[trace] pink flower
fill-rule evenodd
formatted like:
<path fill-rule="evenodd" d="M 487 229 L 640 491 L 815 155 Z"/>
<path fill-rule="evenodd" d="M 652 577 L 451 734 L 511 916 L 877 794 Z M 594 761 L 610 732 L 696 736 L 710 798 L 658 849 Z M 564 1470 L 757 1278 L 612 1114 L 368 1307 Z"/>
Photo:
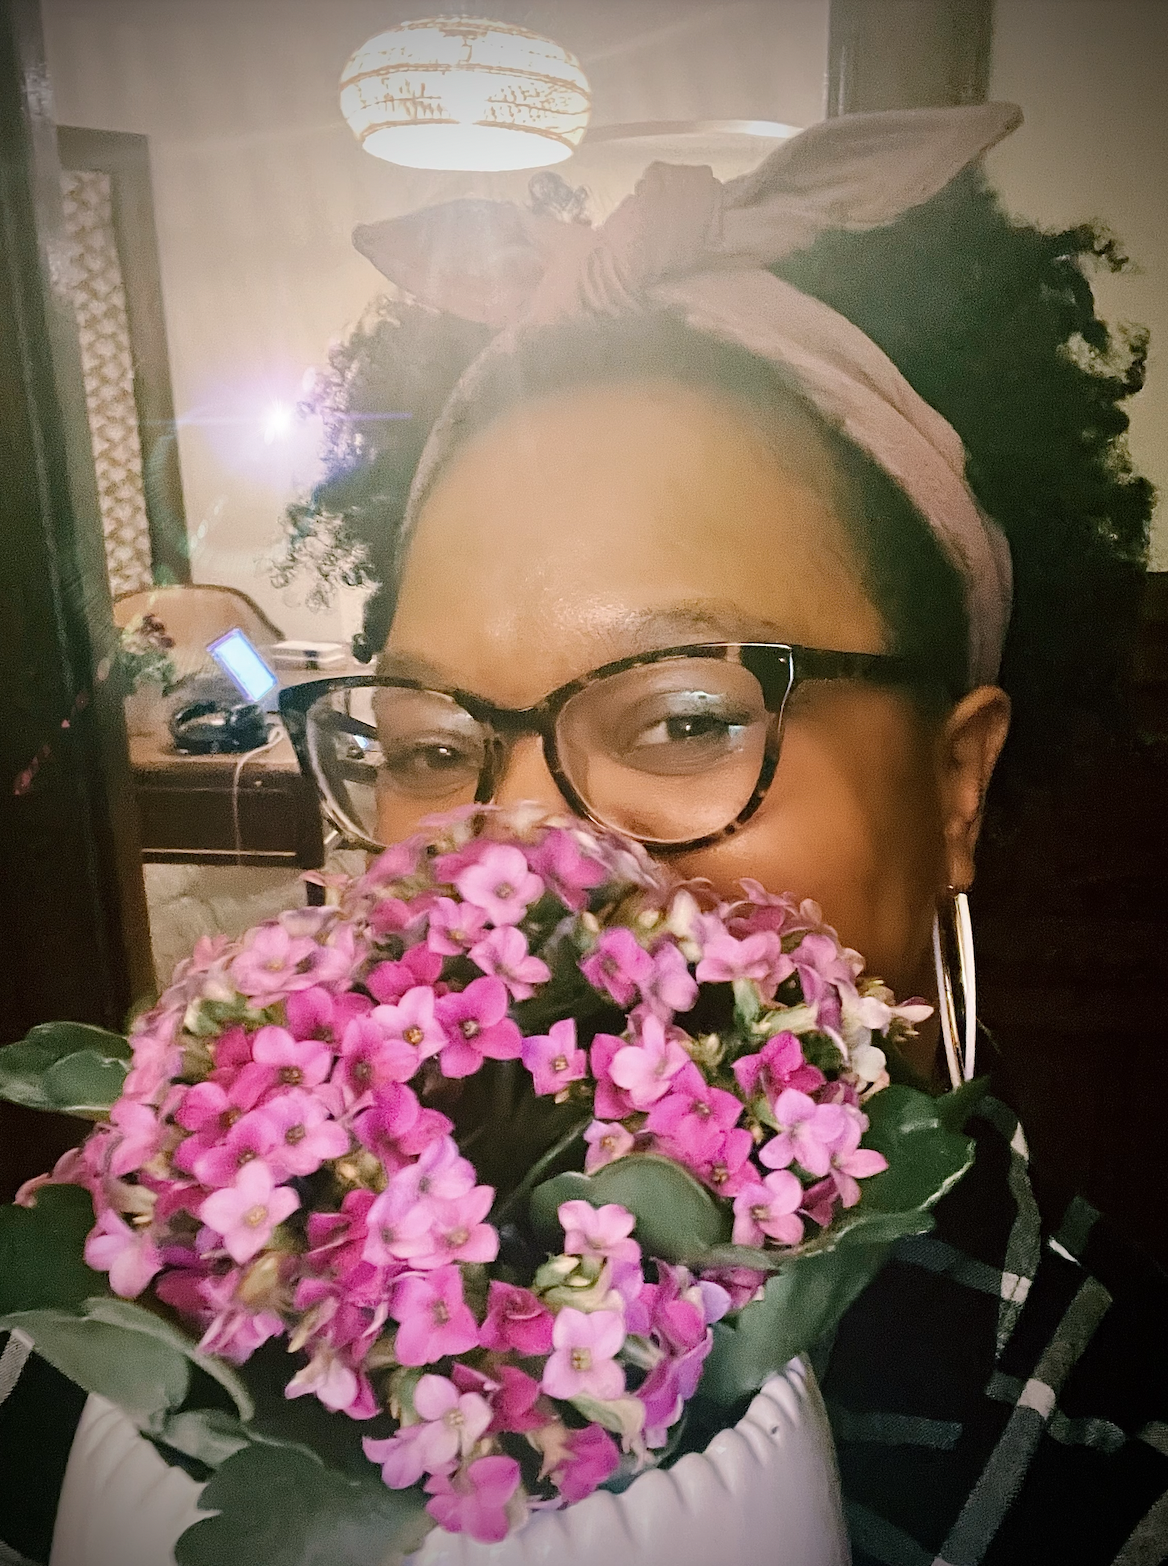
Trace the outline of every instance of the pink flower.
<path fill-rule="evenodd" d="M 405 1080 L 417 1069 L 416 1047 L 400 1039 L 398 1048 L 391 1047 L 375 1013 L 353 1019 L 347 1026 L 342 1039 L 341 1052 L 332 1081 L 341 1085 L 349 1110 L 367 1104 L 372 1093 L 394 1082 Z"/>
<path fill-rule="evenodd" d="M 594 1120 L 584 1132 L 584 1139 L 589 1145 L 585 1166 L 586 1173 L 590 1174 L 632 1151 L 636 1141 L 633 1134 L 620 1124 Z"/>
<path fill-rule="evenodd" d="M 508 993 L 504 982 L 491 976 L 473 980 L 462 992 L 447 994 L 437 1003 L 436 1013 L 444 1035 L 440 1059 L 441 1070 L 446 1077 L 459 1078 L 474 1074 L 485 1058 L 500 1060 L 520 1058 L 523 1039 L 516 1024 L 507 1017 Z"/>
<path fill-rule="evenodd" d="M 849 1208 L 857 1204 L 861 1196 L 858 1180 L 880 1173 L 888 1167 L 886 1158 L 876 1150 L 859 1148 L 860 1137 L 868 1124 L 867 1117 L 856 1111 L 841 1110 L 846 1116 L 845 1128 L 831 1151 L 829 1174 L 834 1183 L 844 1207 Z"/>
<path fill-rule="evenodd" d="M 623 1046 L 613 1057 L 609 1070 L 614 1083 L 627 1091 L 634 1108 L 644 1111 L 670 1091 L 670 1082 L 689 1061 L 689 1056 L 677 1042 L 667 1036 L 660 1020 L 652 1016 L 644 1016 L 638 1044 Z"/>
<path fill-rule="evenodd" d="M 425 1510 L 449 1533 L 465 1532 L 481 1542 L 497 1542 L 505 1538 L 509 1530 L 507 1507 L 519 1488 L 520 1468 L 515 1459 L 501 1455 L 492 1455 L 477 1459 L 464 1470 L 452 1476 L 433 1474 L 424 1487 L 432 1497 Z"/>
<path fill-rule="evenodd" d="M 582 1394 L 604 1400 L 618 1397 L 624 1392 L 624 1374 L 615 1357 L 624 1342 L 624 1327 L 620 1314 L 604 1310 L 587 1313 L 565 1306 L 555 1318 L 553 1329 L 554 1351 L 546 1362 L 540 1387 L 551 1396 L 567 1400 Z"/>
<path fill-rule="evenodd" d="M 413 1091 L 406 1084 L 390 1083 L 376 1091 L 373 1106 L 357 1115 L 353 1123 L 353 1130 L 361 1144 L 377 1156 L 391 1175 L 411 1162 L 435 1141 L 453 1130 L 453 1123 L 437 1110 L 422 1107 Z"/>
<path fill-rule="evenodd" d="M 424 1235 L 400 1235 L 393 1248 L 396 1254 L 409 1262 L 413 1268 L 427 1270 L 453 1262 L 486 1263 L 493 1261 L 498 1253 L 499 1239 L 494 1227 L 482 1221 L 493 1204 L 494 1188 L 484 1185 L 453 1199 L 431 1198 L 424 1209 L 428 1218 L 428 1227 Z"/>
<path fill-rule="evenodd" d="M 805 1061 L 798 1037 L 787 1030 L 771 1036 L 760 1053 L 742 1056 L 735 1061 L 732 1068 L 741 1090 L 748 1099 L 761 1091 L 773 1107 L 783 1091 L 790 1087 L 808 1095 L 821 1087 L 825 1080 L 822 1072 Z"/>
<path fill-rule="evenodd" d="M 770 1169 L 783 1169 L 795 1161 L 810 1174 L 822 1177 L 828 1173 L 833 1149 L 845 1131 L 846 1119 L 842 1107 L 830 1104 L 818 1104 L 807 1095 L 794 1089 L 785 1089 L 774 1106 L 774 1115 L 779 1127 L 778 1133 L 763 1144 L 759 1153 L 760 1161 Z"/>
<path fill-rule="evenodd" d="M 414 1407 L 422 1422 L 402 1428 L 386 1441 L 366 1439 L 362 1443 L 366 1457 L 381 1465 L 383 1483 L 392 1488 L 405 1488 L 417 1482 L 423 1474 L 447 1474 L 468 1457 L 492 1420 L 492 1409 L 481 1395 L 471 1392 L 462 1393 L 445 1377 L 429 1374 L 421 1377 L 414 1391 Z"/>
<path fill-rule="evenodd" d="M 552 1024 L 547 1035 L 526 1037 L 522 1044 L 522 1061 L 532 1075 L 535 1093 L 541 1095 L 558 1093 L 570 1082 L 583 1079 L 587 1073 L 587 1057 L 584 1051 L 576 1047 L 576 1028 L 574 1019 L 568 1018 Z"/>
<path fill-rule="evenodd" d="M 540 1394 L 539 1384 L 515 1366 L 504 1364 L 497 1369 L 498 1387 L 491 1395 L 492 1417 L 491 1432 L 506 1431 L 521 1433 L 538 1428 L 547 1422 L 547 1415 L 536 1407 Z M 551 1352 L 551 1335 L 549 1330 L 547 1337 L 547 1349 L 539 1352 Z"/>
<path fill-rule="evenodd" d="M 223 1311 L 214 1318 L 199 1341 L 198 1347 L 201 1352 L 221 1356 L 236 1364 L 243 1364 L 265 1342 L 286 1332 L 284 1323 L 278 1314 L 268 1310 L 256 1312 L 237 1308 Z M 174 1274 L 165 1274 L 156 1286 L 156 1291 L 163 1299 L 168 1298 L 163 1287 Z"/>
<path fill-rule="evenodd" d="M 594 1036 L 590 1050 L 591 1072 L 595 1082 L 594 1107 L 596 1115 L 603 1120 L 619 1121 L 635 1112 L 631 1096 L 614 1082 L 611 1076 L 611 1066 L 618 1052 L 626 1047 L 626 1041 L 613 1035 L 600 1033 Z"/>
<path fill-rule="evenodd" d="M 264 1026 L 257 1032 L 252 1042 L 253 1061 L 271 1068 L 274 1082 L 286 1087 L 315 1087 L 326 1080 L 333 1065 L 333 1053 L 326 1044 L 317 1040 L 298 1040 L 286 1029 L 275 1026 Z"/>
<path fill-rule="evenodd" d="M 367 996 L 351 991 L 336 995 L 319 985 L 295 992 L 286 997 L 285 1010 L 288 1030 L 296 1040 L 314 1040 L 338 1045 L 346 1025 L 355 1016 L 367 1013 L 372 1009 L 372 1003 Z"/>
<path fill-rule="evenodd" d="M 694 1168 L 694 1172 L 722 1198 L 732 1198 L 744 1187 L 756 1179 L 755 1170 L 748 1160 L 755 1145 L 750 1133 L 743 1128 L 736 1127 L 727 1132 L 722 1147 L 710 1162 Z"/>
<path fill-rule="evenodd" d="M 213 1192 L 199 1207 L 198 1216 L 203 1223 L 222 1237 L 224 1245 L 233 1260 L 240 1264 L 247 1262 L 264 1247 L 276 1226 L 300 1206 L 300 1198 L 288 1186 L 276 1186 L 271 1170 L 262 1159 L 254 1159 L 239 1169 L 232 1185 Z"/>
<path fill-rule="evenodd" d="M 110 1288 L 123 1298 L 137 1298 L 163 1266 L 164 1261 L 148 1229 L 134 1229 L 110 1209 L 105 1209 L 86 1239 L 84 1253 L 86 1264 L 95 1270 L 109 1273 Z"/>
<path fill-rule="evenodd" d="M 459 1355 L 476 1346 L 478 1331 L 473 1315 L 463 1299 L 461 1273 L 456 1265 L 447 1265 L 422 1276 L 414 1274 L 404 1276 L 395 1286 L 389 1313 L 400 1323 L 395 1341 L 395 1351 L 400 1364 L 418 1367 L 452 1355 Z"/>
<path fill-rule="evenodd" d="M 476 862 L 461 871 L 454 882 L 458 891 L 466 901 L 484 910 L 489 921 L 495 925 L 513 925 L 523 919 L 529 907 L 543 892 L 543 880 L 531 873 L 526 859 L 519 849 L 511 846 L 490 845 Z"/>
<path fill-rule="evenodd" d="M 744 1106 L 734 1094 L 709 1086 L 695 1065 L 688 1064 L 673 1080 L 670 1092 L 651 1106 L 646 1124 L 647 1129 L 666 1139 L 675 1155 L 684 1163 L 700 1165 L 713 1159 L 724 1143 L 725 1133 L 736 1124 Z"/>
<path fill-rule="evenodd" d="M 445 1044 L 445 1035 L 435 1012 L 435 993 L 430 986 L 418 985 L 408 990 L 397 1004 L 380 1004 L 370 1015 L 370 1019 L 381 1032 L 385 1046 L 383 1058 L 393 1081 L 405 1082 L 415 1074 L 423 1060 L 437 1053 Z"/>
<path fill-rule="evenodd" d="M 702 1274 L 702 1281 L 712 1283 L 724 1290 L 728 1300 L 727 1310 L 738 1310 L 753 1300 L 767 1280 L 767 1274 L 758 1270 L 741 1267 L 712 1269 Z"/>
<path fill-rule="evenodd" d="M 348 1410 L 361 1399 L 361 1378 L 334 1344 L 324 1339 L 317 1344 L 309 1362 L 288 1381 L 284 1393 L 285 1397 L 291 1399 L 311 1393 L 327 1408 L 333 1412 Z"/>
<path fill-rule="evenodd" d="M 513 926 L 499 926 L 471 947 L 469 954 L 471 960 L 486 974 L 495 976 L 505 982 L 513 1000 L 528 999 L 534 992 L 534 986 L 547 981 L 551 971 L 542 960 L 529 954 L 526 939 L 522 932 Z"/>
<path fill-rule="evenodd" d="M 458 1148 L 452 1137 L 444 1136 L 429 1144 L 415 1162 L 398 1173 L 393 1182 L 394 1186 L 410 1193 L 413 1200 L 455 1200 L 475 1189 L 476 1175 L 473 1165 L 459 1154 Z"/>
<path fill-rule="evenodd" d="M 558 1217 L 565 1234 L 564 1253 L 570 1255 L 580 1255 L 610 1260 L 614 1263 L 639 1263 L 641 1254 L 640 1247 L 631 1237 L 636 1221 L 635 1216 L 622 1206 L 612 1203 L 596 1208 L 585 1200 L 572 1200 L 559 1204 Z"/>
<path fill-rule="evenodd" d="M 265 1159 L 276 1145 L 278 1132 L 263 1110 L 252 1111 L 234 1124 L 223 1139 L 196 1151 L 194 1145 L 203 1138 L 192 1138 L 182 1144 L 185 1168 L 187 1163 L 198 1181 L 205 1186 L 222 1187 L 231 1185 L 239 1171 L 252 1161 Z"/>
<path fill-rule="evenodd" d="M 350 1134 L 329 1115 L 327 1107 L 317 1098 L 302 1090 L 294 1089 L 272 1099 L 258 1112 L 266 1118 L 274 1133 L 274 1139 L 267 1157 L 277 1178 L 285 1178 L 289 1175 L 303 1177 L 313 1173 L 325 1161 L 341 1157 L 350 1150 Z"/>
<path fill-rule="evenodd" d="M 252 998 L 254 1004 L 261 1007 L 280 999 L 293 990 L 308 988 L 316 982 L 312 970 L 317 943 L 309 937 L 293 937 L 280 923 L 269 923 L 248 931 L 243 951 L 230 964 L 231 979 L 241 993 Z"/>
<path fill-rule="evenodd" d="M 690 972 L 684 956 L 676 945 L 668 941 L 655 951 L 652 958 L 652 970 L 641 986 L 643 998 L 650 1010 L 664 1022 L 670 1021 L 675 1013 L 685 1013 L 693 1007 L 698 997 L 698 985 Z"/>
<path fill-rule="evenodd" d="M 593 988 L 607 992 L 623 1009 L 630 1006 L 642 984 L 648 981 L 653 971 L 653 959 L 637 941 L 631 930 L 623 926 L 615 926 L 601 932 L 595 951 L 578 965 Z"/>
<path fill-rule="evenodd" d="M 729 983 L 739 979 L 750 979 L 757 982 L 765 997 L 772 995 L 778 983 L 794 971 L 794 962 L 783 954 L 778 936 L 772 931 L 762 931 L 739 940 L 725 932 L 716 933 L 705 941 L 702 958 L 695 971 L 698 983 Z"/>
<path fill-rule="evenodd" d="M 521 1356 L 545 1355 L 551 1352 L 553 1317 L 541 1301 L 527 1289 L 495 1280 L 489 1286 L 487 1315 L 480 1331 L 480 1345 L 500 1352 L 512 1350 Z"/>
<path fill-rule="evenodd" d="M 571 910 L 580 911 L 586 904 L 587 892 L 605 882 L 609 873 L 598 859 L 584 852 L 571 832 L 560 828 L 549 829 L 530 855 L 531 866 L 544 880 L 550 890 Z"/>
<path fill-rule="evenodd" d="M 616 1471 L 620 1461 L 619 1449 L 611 1437 L 600 1425 L 590 1424 L 581 1429 L 572 1430 L 568 1437 L 569 1456 L 550 1476 L 566 1501 L 573 1503 L 585 1498 Z"/>
<path fill-rule="evenodd" d="M 110 1159 L 109 1173 L 118 1178 L 139 1169 L 157 1153 L 164 1137 L 164 1128 L 155 1113 L 147 1106 L 122 1097 L 113 1105 L 110 1112 L 110 1120 L 121 1133 Z"/>
<path fill-rule="evenodd" d="M 486 923 L 485 911 L 471 903 L 457 901 L 447 897 L 439 897 L 430 912 L 426 944 L 431 951 L 448 956 L 461 955 L 475 945 Z"/>
<path fill-rule="evenodd" d="M 407 950 L 400 961 L 379 963 L 371 972 L 365 982 L 372 995 L 383 1004 L 395 1004 L 411 989 L 418 986 L 434 986 L 442 971 L 442 956 L 424 945 L 418 945 Z"/>
<path fill-rule="evenodd" d="M 801 1183 L 789 1170 L 781 1169 L 767 1176 L 760 1184 L 750 1186 L 738 1194 L 734 1201 L 733 1244 L 760 1247 L 770 1238 L 783 1245 L 798 1245 L 803 1237 L 802 1221 L 795 1215 L 802 1203 L 804 1195 Z"/>
<path fill-rule="evenodd" d="M 227 1087 L 215 1081 L 206 1080 L 188 1088 L 174 1117 L 179 1125 L 209 1140 L 216 1139 L 230 1129 L 248 1111 L 255 1107 L 263 1091 L 267 1074 L 266 1069 L 259 1073 L 239 1071 Z"/>

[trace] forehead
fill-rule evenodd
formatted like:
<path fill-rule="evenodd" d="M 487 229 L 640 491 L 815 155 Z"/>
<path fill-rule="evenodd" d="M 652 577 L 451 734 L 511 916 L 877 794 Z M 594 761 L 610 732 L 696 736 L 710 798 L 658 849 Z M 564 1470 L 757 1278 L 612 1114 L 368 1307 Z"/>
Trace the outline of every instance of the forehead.
<path fill-rule="evenodd" d="M 683 641 L 753 638 L 876 651 L 886 642 L 881 617 L 869 600 L 838 504 L 829 454 L 802 423 L 767 428 L 729 396 L 663 381 L 574 389 L 513 408 L 459 449 L 444 468 L 422 508 L 406 560 L 387 652 L 440 678 L 510 704 L 534 700 L 558 684 L 615 657 Z"/>

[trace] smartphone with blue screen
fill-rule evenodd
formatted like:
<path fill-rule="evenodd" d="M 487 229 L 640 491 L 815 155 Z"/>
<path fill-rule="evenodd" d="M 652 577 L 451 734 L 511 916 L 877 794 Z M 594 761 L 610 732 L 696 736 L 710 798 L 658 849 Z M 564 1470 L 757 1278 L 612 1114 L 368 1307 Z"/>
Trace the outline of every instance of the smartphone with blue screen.
<path fill-rule="evenodd" d="M 278 683 L 278 677 L 241 629 L 235 628 L 208 644 L 207 650 L 248 701 L 254 703 L 259 703 L 274 690 Z"/>

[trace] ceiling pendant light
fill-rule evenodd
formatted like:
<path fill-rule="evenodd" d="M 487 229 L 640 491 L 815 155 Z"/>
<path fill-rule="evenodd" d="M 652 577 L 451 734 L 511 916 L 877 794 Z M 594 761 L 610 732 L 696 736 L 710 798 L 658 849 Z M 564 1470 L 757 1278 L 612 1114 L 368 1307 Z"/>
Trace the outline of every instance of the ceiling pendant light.
<path fill-rule="evenodd" d="M 570 157 L 584 135 L 592 106 L 589 83 L 574 55 L 553 41 L 513 25 L 476 17 L 444 17 L 407 22 L 370 39 L 353 54 L 341 74 L 341 111 L 366 151 L 389 162 L 418 169 L 502 171 L 547 166 Z"/>

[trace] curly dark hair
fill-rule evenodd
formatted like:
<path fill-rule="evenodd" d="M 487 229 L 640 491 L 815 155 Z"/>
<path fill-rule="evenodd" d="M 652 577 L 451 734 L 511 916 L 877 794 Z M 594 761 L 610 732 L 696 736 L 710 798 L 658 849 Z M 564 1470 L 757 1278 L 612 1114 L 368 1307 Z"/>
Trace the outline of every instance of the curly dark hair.
<path fill-rule="evenodd" d="M 966 444 L 968 479 L 982 505 L 1007 533 L 1015 567 L 1015 602 L 1001 676 L 1016 711 L 1006 769 L 1026 774 L 1076 728 L 1076 715 L 1093 714 L 1114 725 L 1122 710 L 1123 673 L 1138 609 L 1154 495 L 1150 483 L 1131 469 L 1122 404 L 1144 384 L 1147 333 L 1131 328 L 1110 329 L 1097 315 L 1089 277 L 1093 266 L 1118 271 L 1128 263 L 1113 237 L 1094 224 L 1051 233 L 1009 217 L 976 168 L 894 222 L 866 233 L 830 232 L 774 269 L 776 274 L 835 308 L 881 346 L 919 393 L 951 422 Z M 460 373 L 487 342 L 486 329 L 409 304 L 380 300 L 332 357 L 315 402 L 329 431 L 326 477 L 306 503 L 290 509 L 282 579 L 304 563 L 316 567 L 318 599 L 336 581 L 374 584 L 355 652 L 370 658 L 384 642 L 392 612 L 392 562 L 408 489 L 427 433 Z M 867 548 L 873 591 L 900 643 L 927 652 L 938 623 L 948 623 L 948 642 L 963 641 L 951 574 L 893 496 L 885 495 L 883 539 Z M 765 372 L 752 375 L 743 352 L 720 344 L 717 354 L 667 352 L 681 377 L 730 385 L 757 404 Z M 852 486 L 862 493 L 881 485 L 880 471 L 862 461 Z M 567 352 L 548 355 L 563 366 L 537 379 L 574 378 Z"/>

